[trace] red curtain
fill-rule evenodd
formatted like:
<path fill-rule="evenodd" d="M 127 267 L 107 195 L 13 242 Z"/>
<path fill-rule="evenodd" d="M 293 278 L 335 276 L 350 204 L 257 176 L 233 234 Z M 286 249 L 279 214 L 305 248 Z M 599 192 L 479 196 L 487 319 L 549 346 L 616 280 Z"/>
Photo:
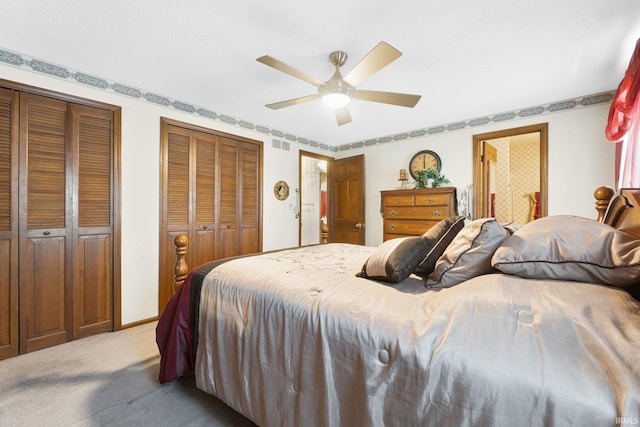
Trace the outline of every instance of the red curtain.
<path fill-rule="evenodd" d="M 638 94 L 640 90 L 640 38 L 636 45 L 628 67 L 622 80 L 618 87 L 611 104 L 605 135 L 609 140 L 617 143 L 616 152 L 616 175 L 618 187 L 640 187 L 640 98 Z"/>

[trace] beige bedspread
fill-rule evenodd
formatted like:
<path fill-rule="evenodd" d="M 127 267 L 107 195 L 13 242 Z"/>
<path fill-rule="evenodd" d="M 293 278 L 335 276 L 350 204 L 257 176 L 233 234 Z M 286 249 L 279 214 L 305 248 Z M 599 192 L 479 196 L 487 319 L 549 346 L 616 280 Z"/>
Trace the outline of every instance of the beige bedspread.
<path fill-rule="evenodd" d="M 618 416 L 632 421 L 640 416 L 640 305 L 622 290 L 591 284 L 523 279 L 501 274 L 482 275 L 450 289 L 427 290 L 420 279 L 414 276 L 394 286 L 354 276 L 375 248 L 331 243 L 229 261 L 209 273 L 202 287 L 196 374 L 197 387 L 216 396 L 261 426 L 599 426 L 622 424 Z"/>

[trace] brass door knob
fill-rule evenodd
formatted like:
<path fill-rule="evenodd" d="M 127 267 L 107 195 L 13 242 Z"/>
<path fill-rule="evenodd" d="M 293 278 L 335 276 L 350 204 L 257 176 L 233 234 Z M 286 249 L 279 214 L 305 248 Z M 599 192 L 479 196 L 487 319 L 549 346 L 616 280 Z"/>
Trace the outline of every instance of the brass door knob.
<path fill-rule="evenodd" d="M 358 223 L 355 225 L 357 229 L 358 227 L 359 229 L 364 228 L 364 224 L 362 223 Z"/>

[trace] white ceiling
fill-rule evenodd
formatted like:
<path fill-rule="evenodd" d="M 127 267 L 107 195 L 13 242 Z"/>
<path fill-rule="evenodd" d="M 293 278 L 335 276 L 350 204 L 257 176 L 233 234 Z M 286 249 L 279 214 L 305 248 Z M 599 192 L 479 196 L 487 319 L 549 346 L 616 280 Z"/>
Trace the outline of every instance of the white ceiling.
<path fill-rule="evenodd" d="M 184 0 L 0 0 L 0 47 L 255 123 L 332 146 L 349 143 L 591 94 L 615 89 L 624 73 L 640 31 L 640 1 L 634 0 L 412 0 L 328 0 L 322 1 L 268 0 Z M 365 89 L 421 94 L 423 99 L 412 109 L 355 100 L 350 106 L 353 122 L 338 128 L 333 113 L 319 101 L 272 111 L 265 104 L 316 93 L 315 87 L 256 62 L 257 57 L 268 54 L 324 81 L 334 73 L 328 58 L 330 51 L 343 50 L 349 55 L 343 75 L 380 41 L 385 41 L 403 52 L 403 56 L 357 87 Z"/>

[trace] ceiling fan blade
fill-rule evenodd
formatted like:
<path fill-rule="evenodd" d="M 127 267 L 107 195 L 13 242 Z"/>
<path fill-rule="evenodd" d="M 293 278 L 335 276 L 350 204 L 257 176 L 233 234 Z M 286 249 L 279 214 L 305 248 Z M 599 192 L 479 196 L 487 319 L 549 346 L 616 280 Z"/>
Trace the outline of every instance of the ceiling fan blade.
<path fill-rule="evenodd" d="M 255 59 L 259 62 L 276 69 L 289 75 L 304 81 L 313 85 L 317 87 L 325 85 L 325 83 L 310 75 L 294 68 L 272 57 L 266 55 Z"/>
<path fill-rule="evenodd" d="M 348 123 L 352 121 L 352 119 L 349 111 L 347 107 L 342 107 L 344 108 L 335 109 L 336 118 L 337 120 L 338 126 L 341 126 Z"/>
<path fill-rule="evenodd" d="M 292 99 L 265 105 L 267 107 L 275 110 L 291 106 L 307 102 L 312 101 L 319 98 L 321 96 L 318 94 L 313 94 L 315 95 L 310 95 Z"/>
<path fill-rule="evenodd" d="M 351 93 L 352 98 L 353 97 L 360 100 L 376 102 L 406 107 L 413 108 L 421 98 L 421 95 L 417 95 L 400 93 L 364 90 L 356 90 Z"/>
<path fill-rule="evenodd" d="M 401 56 L 402 53 L 385 42 L 380 42 L 364 57 L 353 68 L 343 79 L 353 86 L 356 86 L 363 81 Z"/>

